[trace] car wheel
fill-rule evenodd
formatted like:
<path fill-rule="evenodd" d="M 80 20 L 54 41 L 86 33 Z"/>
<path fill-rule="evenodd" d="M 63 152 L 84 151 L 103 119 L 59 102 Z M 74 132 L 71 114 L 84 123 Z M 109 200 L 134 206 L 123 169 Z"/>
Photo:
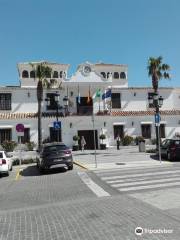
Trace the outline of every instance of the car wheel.
<path fill-rule="evenodd" d="M 73 165 L 69 166 L 68 165 L 68 170 L 73 170 Z"/>
<path fill-rule="evenodd" d="M 6 174 L 6 176 L 9 176 L 9 170 Z"/>
<path fill-rule="evenodd" d="M 168 151 L 167 156 L 167 158 L 170 162 L 171 160 L 171 155 Z"/>
<path fill-rule="evenodd" d="M 40 167 L 39 168 L 40 174 L 44 174 L 45 171 L 46 170 Z"/>

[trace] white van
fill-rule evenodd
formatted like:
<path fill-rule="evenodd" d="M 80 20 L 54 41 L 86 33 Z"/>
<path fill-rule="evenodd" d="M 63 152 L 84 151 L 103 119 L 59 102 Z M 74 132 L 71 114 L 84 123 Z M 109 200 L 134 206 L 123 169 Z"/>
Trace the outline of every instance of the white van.
<path fill-rule="evenodd" d="M 4 174 L 9 175 L 9 171 L 12 171 L 12 167 L 13 163 L 12 159 L 7 157 L 7 155 L 5 151 L 0 151 L 0 174 Z"/>

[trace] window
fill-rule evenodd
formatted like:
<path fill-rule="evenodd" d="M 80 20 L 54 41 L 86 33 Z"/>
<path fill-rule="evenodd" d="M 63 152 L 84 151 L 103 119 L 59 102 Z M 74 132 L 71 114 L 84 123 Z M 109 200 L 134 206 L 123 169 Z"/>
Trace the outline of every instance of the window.
<path fill-rule="evenodd" d="M 145 124 L 143 125 L 144 124 L 141 125 L 142 137 L 143 137 L 147 139 L 150 139 L 151 137 L 151 125 L 149 124 Z"/>
<path fill-rule="evenodd" d="M 101 72 L 102 77 L 105 78 L 106 78 L 106 73 L 105 72 Z"/>
<path fill-rule="evenodd" d="M 151 96 L 153 99 L 154 93 L 150 92 L 149 92 L 148 95 L 148 100 Z M 149 104 L 149 108 L 154 108 L 154 104 L 152 103 L 153 104 Z"/>
<path fill-rule="evenodd" d="M 60 71 L 60 78 L 63 78 L 63 71 Z"/>
<path fill-rule="evenodd" d="M 31 71 L 30 74 L 30 78 L 35 78 L 35 71 Z"/>
<path fill-rule="evenodd" d="M 159 133 L 160 131 L 160 136 L 161 138 L 165 138 L 166 137 L 165 134 L 165 124 L 160 124 Z"/>
<path fill-rule="evenodd" d="M 54 71 L 53 76 L 53 78 L 58 78 L 58 72 L 56 71 Z"/>
<path fill-rule="evenodd" d="M 29 74 L 27 70 L 24 70 L 22 73 L 22 78 L 29 78 Z"/>
<path fill-rule="evenodd" d="M 114 72 L 114 79 L 119 79 L 119 73 L 118 72 Z"/>
<path fill-rule="evenodd" d="M 47 110 L 56 110 L 57 108 L 56 102 L 55 99 L 55 94 L 53 93 L 47 93 L 47 97 L 50 101 L 50 103 L 48 107 L 47 105 Z"/>
<path fill-rule="evenodd" d="M 121 97 L 120 93 L 113 93 L 111 94 L 112 108 L 121 108 Z"/>
<path fill-rule="evenodd" d="M 0 93 L 0 110 L 11 110 L 11 94 L 9 93 Z"/>
<path fill-rule="evenodd" d="M 12 137 L 12 130 L 10 129 L 0 129 L 0 143 L 3 143 L 5 141 L 10 141 Z"/>
<path fill-rule="evenodd" d="M 51 72 L 50 71 L 46 71 L 45 74 L 46 78 L 51 78 Z"/>
<path fill-rule="evenodd" d="M 122 79 L 126 79 L 126 76 L 125 72 L 121 72 L 120 75 L 121 80 Z"/>

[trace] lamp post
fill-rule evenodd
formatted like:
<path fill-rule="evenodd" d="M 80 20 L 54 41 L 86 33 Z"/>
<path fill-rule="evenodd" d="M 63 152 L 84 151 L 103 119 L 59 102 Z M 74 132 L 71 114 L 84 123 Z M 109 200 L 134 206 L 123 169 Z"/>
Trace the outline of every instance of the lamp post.
<path fill-rule="evenodd" d="M 152 96 L 151 94 L 148 98 L 148 100 L 149 104 L 153 104 L 153 105 L 155 109 L 155 124 L 156 140 L 156 150 L 158 150 L 159 154 L 159 159 L 161 163 L 161 156 L 160 141 L 161 143 L 160 138 L 160 113 L 159 109 L 161 108 L 163 104 L 163 100 L 164 100 L 162 96 L 158 96 L 160 95 L 156 92 L 154 92 Z"/>
<path fill-rule="evenodd" d="M 56 111 L 56 122 L 59 122 L 58 115 L 59 117 L 59 111 L 60 105 L 59 107 L 60 94 L 58 94 L 57 92 L 53 94 L 54 96 L 54 100 Z M 50 107 L 51 106 L 51 102 L 50 98 L 46 98 L 45 101 L 47 102 L 47 106 Z M 57 141 L 58 143 L 60 139 L 59 138 L 59 128 L 56 128 L 57 134 Z"/>
<path fill-rule="evenodd" d="M 64 106 L 65 116 L 68 115 L 69 109 L 68 108 L 69 104 L 69 100 L 68 96 L 66 96 L 63 98 Z"/>

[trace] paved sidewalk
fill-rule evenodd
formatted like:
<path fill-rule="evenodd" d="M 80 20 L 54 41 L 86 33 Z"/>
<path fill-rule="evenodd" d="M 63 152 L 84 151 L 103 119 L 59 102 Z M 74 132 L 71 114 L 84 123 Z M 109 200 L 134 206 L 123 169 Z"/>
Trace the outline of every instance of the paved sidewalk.
<path fill-rule="evenodd" d="M 156 154 L 149 153 L 139 152 L 138 146 L 129 146 L 127 147 L 121 147 L 119 151 L 115 148 L 111 148 L 106 150 L 97 150 L 96 153 L 96 160 L 95 157 L 95 151 L 93 150 L 85 150 L 84 152 L 80 151 L 73 152 L 74 163 L 86 169 L 91 170 L 101 169 L 128 168 L 143 167 L 160 166 L 166 166 L 173 165 L 173 163 L 167 161 L 163 161 L 160 163 L 157 156 L 154 155 Z"/>

